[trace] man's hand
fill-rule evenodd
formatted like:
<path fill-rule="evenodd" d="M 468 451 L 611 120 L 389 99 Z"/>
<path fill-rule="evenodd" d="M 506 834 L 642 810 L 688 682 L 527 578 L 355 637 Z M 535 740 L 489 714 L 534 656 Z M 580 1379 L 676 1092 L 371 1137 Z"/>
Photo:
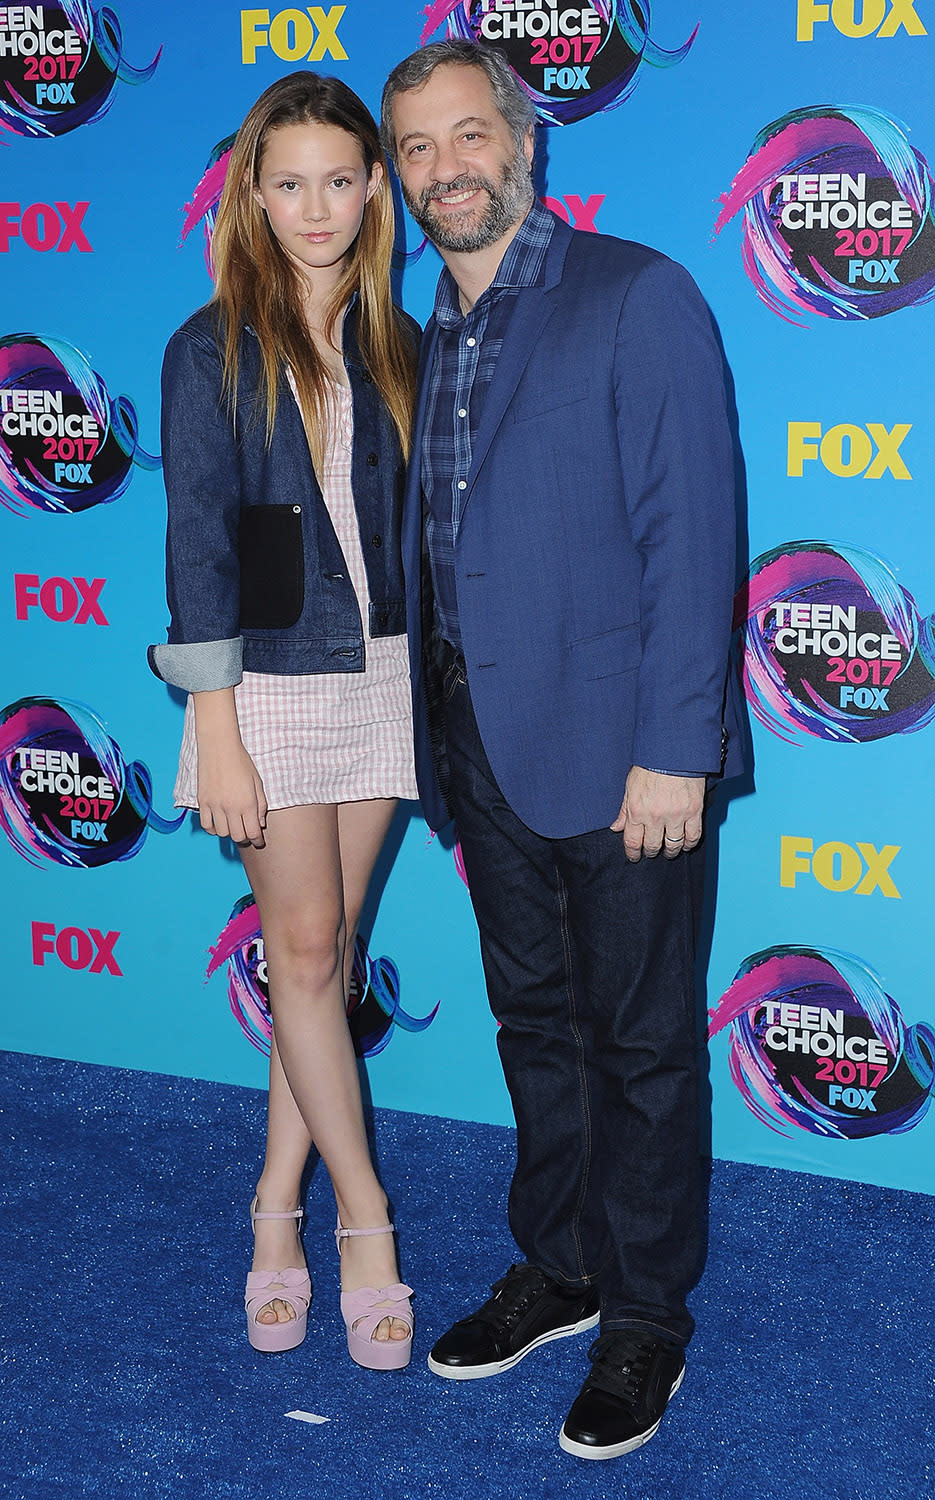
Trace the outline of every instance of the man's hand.
<path fill-rule="evenodd" d="M 683 850 L 692 850 L 701 840 L 705 778 L 663 774 L 633 765 L 628 775 L 621 810 L 611 829 L 622 834 L 627 859 L 635 863 L 643 854 L 653 858 L 662 851 L 667 858 L 674 858 Z"/>

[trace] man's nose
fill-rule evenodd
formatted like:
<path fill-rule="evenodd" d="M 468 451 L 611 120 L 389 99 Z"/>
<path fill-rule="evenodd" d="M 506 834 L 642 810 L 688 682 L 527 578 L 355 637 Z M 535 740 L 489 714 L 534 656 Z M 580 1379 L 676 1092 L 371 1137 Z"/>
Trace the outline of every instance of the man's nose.
<path fill-rule="evenodd" d="M 434 175 L 437 182 L 444 184 L 449 184 L 465 173 L 465 167 L 454 144 L 439 148 L 434 165 Z"/>

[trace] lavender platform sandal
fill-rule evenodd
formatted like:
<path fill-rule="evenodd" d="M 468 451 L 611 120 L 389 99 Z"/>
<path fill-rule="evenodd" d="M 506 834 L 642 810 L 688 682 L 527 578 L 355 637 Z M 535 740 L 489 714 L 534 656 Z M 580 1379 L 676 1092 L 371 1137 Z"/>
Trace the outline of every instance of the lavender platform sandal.
<path fill-rule="evenodd" d="M 400 1369 L 409 1364 L 412 1350 L 413 1313 L 409 1299 L 414 1289 L 398 1282 L 379 1289 L 368 1287 L 341 1293 L 340 1306 L 347 1330 L 348 1348 L 351 1358 L 361 1367 L 376 1370 Z M 409 1325 L 409 1336 L 403 1339 L 375 1340 L 374 1335 L 380 1322 L 387 1318 L 395 1318 Z M 394 1233 L 394 1224 L 362 1229 L 342 1227 L 340 1219 L 334 1232 L 339 1254 L 342 1240 L 352 1236 L 368 1236 Z"/>
<path fill-rule="evenodd" d="M 275 1271 L 252 1271 L 247 1274 L 245 1301 L 248 1337 L 251 1345 L 260 1352 L 281 1352 L 297 1347 L 306 1337 L 308 1307 L 311 1301 L 311 1285 L 307 1268 L 290 1267 Z M 260 1323 L 256 1318 L 261 1309 L 273 1300 L 285 1301 L 292 1309 L 295 1317 L 284 1323 Z M 300 1220 L 304 1217 L 302 1208 L 293 1211 L 265 1212 L 256 1210 L 258 1200 L 255 1196 L 250 1208 L 251 1228 L 259 1220 Z"/>

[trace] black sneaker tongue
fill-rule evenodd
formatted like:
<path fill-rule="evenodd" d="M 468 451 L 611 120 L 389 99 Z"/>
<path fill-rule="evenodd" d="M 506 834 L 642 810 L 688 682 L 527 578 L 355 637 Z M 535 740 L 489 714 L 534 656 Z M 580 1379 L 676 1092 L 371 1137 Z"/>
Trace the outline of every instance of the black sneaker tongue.
<path fill-rule="evenodd" d="M 636 1400 L 649 1368 L 652 1352 L 651 1347 L 638 1344 L 613 1348 L 599 1339 L 592 1347 L 588 1354 L 592 1361 L 591 1384 L 629 1401 Z"/>

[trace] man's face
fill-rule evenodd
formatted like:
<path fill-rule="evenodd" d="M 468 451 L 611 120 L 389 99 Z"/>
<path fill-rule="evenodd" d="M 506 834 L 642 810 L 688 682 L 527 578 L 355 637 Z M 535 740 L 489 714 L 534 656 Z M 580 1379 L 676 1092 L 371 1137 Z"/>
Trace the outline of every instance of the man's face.
<path fill-rule="evenodd" d="M 438 66 L 422 88 L 398 94 L 393 102 L 393 118 L 401 186 L 407 206 L 421 229 L 442 250 L 469 252 L 483 250 L 495 244 L 526 215 L 533 197 L 530 173 L 533 151 L 532 131 L 519 151 L 497 106 L 488 80 L 481 68 L 454 62 Z"/>

